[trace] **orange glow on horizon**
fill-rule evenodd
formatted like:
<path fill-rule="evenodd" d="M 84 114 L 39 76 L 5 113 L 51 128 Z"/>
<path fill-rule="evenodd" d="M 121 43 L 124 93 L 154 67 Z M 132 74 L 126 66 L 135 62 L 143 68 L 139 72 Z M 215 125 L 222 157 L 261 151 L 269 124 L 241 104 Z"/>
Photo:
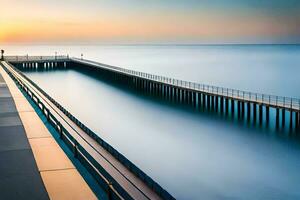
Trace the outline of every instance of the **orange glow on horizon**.
<path fill-rule="evenodd" d="M 206 12 L 196 12 L 192 13 L 163 11 L 139 13 L 112 13 L 104 9 L 100 12 L 95 13 L 86 11 L 77 16 L 77 10 L 62 10 L 48 11 L 36 5 L 30 9 L 36 12 L 32 12 L 22 7 L 16 7 L 14 14 L 7 9 L 2 12 L 3 17 L 0 22 L 0 43 L 59 43 L 102 42 L 127 41 L 131 42 L 140 41 L 150 42 L 161 41 L 202 41 L 227 40 L 231 40 L 247 38 L 272 37 L 283 37 L 292 33 L 300 35 L 300 29 L 294 27 L 300 27 L 300 15 L 291 17 L 272 18 L 261 15 L 259 16 L 248 15 L 240 16 L 232 14 L 225 14 Z"/>

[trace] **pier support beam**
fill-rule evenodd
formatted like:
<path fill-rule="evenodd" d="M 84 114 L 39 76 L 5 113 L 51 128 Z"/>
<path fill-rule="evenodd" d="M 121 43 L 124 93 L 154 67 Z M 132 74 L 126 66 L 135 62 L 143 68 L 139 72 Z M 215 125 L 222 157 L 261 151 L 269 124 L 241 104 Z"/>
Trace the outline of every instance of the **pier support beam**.
<path fill-rule="evenodd" d="M 239 101 L 237 101 L 237 105 L 238 111 L 237 110 L 238 114 L 238 119 L 240 119 L 241 115 L 241 102 Z"/>
<path fill-rule="evenodd" d="M 263 119 L 263 106 L 261 103 L 259 106 L 259 124 L 262 125 Z"/>
<path fill-rule="evenodd" d="M 231 116 L 234 117 L 235 107 L 235 103 L 233 99 L 231 99 Z"/>
<path fill-rule="evenodd" d="M 202 97 L 203 107 L 204 111 L 206 108 L 206 94 L 203 93 Z"/>
<path fill-rule="evenodd" d="M 282 127 L 285 127 L 285 109 L 282 109 Z"/>
<path fill-rule="evenodd" d="M 253 103 L 253 121 L 254 125 L 256 122 L 256 118 L 257 116 L 256 117 L 257 113 L 256 115 L 257 111 L 257 104 L 255 103 Z"/>
<path fill-rule="evenodd" d="M 247 121 L 250 122 L 251 118 L 251 103 L 249 102 L 247 102 Z"/>
<path fill-rule="evenodd" d="M 269 106 L 266 106 L 266 122 L 268 126 L 269 124 L 269 119 L 270 117 L 269 118 L 270 113 L 269 109 L 270 111 Z"/>
<path fill-rule="evenodd" d="M 280 128 L 279 127 L 279 108 L 276 108 L 276 129 Z"/>
<path fill-rule="evenodd" d="M 198 109 L 202 108 L 201 107 L 201 93 L 197 93 L 197 99 Z"/>
<path fill-rule="evenodd" d="M 197 105 L 196 102 L 196 92 L 193 92 L 193 105 L 195 109 Z"/>
<path fill-rule="evenodd" d="M 226 96 L 225 101 L 225 114 L 228 115 L 229 113 L 229 100 Z"/>
<path fill-rule="evenodd" d="M 293 128 L 293 112 L 294 111 L 290 110 L 290 128 L 291 132 Z"/>
<path fill-rule="evenodd" d="M 243 100 L 241 103 L 242 108 L 242 112 L 241 117 L 243 120 L 245 116 L 245 103 Z"/>
<path fill-rule="evenodd" d="M 296 126 L 296 130 L 299 130 L 300 122 L 300 112 L 295 112 L 295 120 Z"/>
<path fill-rule="evenodd" d="M 224 112 L 224 98 L 225 97 L 221 96 L 220 101 L 220 113 L 223 114 Z"/>
<path fill-rule="evenodd" d="M 211 103 L 211 96 L 209 95 L 207 95 L 207 110 L 210 111 Z"/>
<path fill-rule="evenodd" d="M 215 111 L 218 112 L 219 110 L 219 96 L 216 96 L 215 101 Z"/>

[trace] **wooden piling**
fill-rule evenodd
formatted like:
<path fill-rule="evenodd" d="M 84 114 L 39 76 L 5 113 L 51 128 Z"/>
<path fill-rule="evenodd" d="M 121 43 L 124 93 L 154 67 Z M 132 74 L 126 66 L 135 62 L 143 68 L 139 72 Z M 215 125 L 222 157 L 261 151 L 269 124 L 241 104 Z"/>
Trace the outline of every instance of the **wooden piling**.
<path fill-rule="evenodd" d="M 244 119 L 245 113 L 245 103 L 243 100 L 241 103 L 241 108 L 242 106 L 241 111 L 242 109 L 241 118 Z"/>
<path fill-rule="evenodd" d="M 293 112 L 294 111 L 290 110 L 290 130 L 294 129 L 293 128 Z"/>
<path fill-rule="evenodd" d="M 203 93 L 202 97 L 203 103 L 203 109 L 206 109 L 206 94 Z"/>
<path fill-rule="evenodd" d="M 225 114 L 228 115 L 229 113 L 229 100 L 226 96 L 225 101 Z"/>
<path fill-rule="evenodd" d="M 225 97 L 221 96 L 220 101 L 220 113 L 223 114 L 224 112 L 224 98 Z"/>
<path fill-rule="evenodd" d="M 197 93 L 197 101 L 198 109 L 202 108 L 201 107 L 201 93 Z"/>
<path fill-rule="evenodd" d="M 277 106 L 276 111 L 276 127 L 278 130 L 279 126 L 279 109 Z"/>
<path fill-rule="evenodd" d="M 234 116 L 235 108 L 235 103 L 233 102 L 235 102 L 232 98 L 231 100 L 231 115 Z"/>
<path fill-rule="evenodd" d="M 282 109 L 282 127 L 285 127 L 285 109 Z"/>
<path fill-rule="evenodd" d="M 263 106 L 261 103 L 259 106 L 259 124 L 262 125 L 263 119 Z"/>
<path fill-rule="evenodd" d="M 298 130 L 300 125 L 300 112 L 295 112 L 295 120 L 296 126 L 296 130 Z"/>
<path fill-rule="evenodd" d="M 251 103 L 249 102 L 247 102 L 247 121 L 250 122 L 251 118 Z"/>
<path fill-rule="evenodd" d="M 210 110 L 210 104 L 211 106 L 210 101 L 211 103 L 210 99 L 210 95 L 207 95 L 207 110 Z"/>
<path fill-rule="evenodd" d="M 211 98 L 211 110 L 214 111 L 215 109 L 215 97 L 217 96 L 212 95 Z"/>
<path fill-rule="evenodd" d="M 238 111 L 237 110 L 238 114 L 238 119 L 240 119 L 241 115 L 241 102 L 239 101 L 237 101 L 237 105 Z"/>
<path fill-rule="evenodd" d="M 193 104 L 195 108 L 196 106 L 196 94 L 197 93 L 193 92 Z"/>
<path fill-rule="evenodd" d="M 253 103 L 253 123 L 257 123 L 256 122 L 257 113 L 256 115 L 257 112 L 257 104 L 255 103 Z"/>
<path fill-rule="evenodd" d="M 216 96 L 215 101 L 216 101 L 215 104 L 215 111 L 218 112 L 219 110 L 219 96 Z"/>

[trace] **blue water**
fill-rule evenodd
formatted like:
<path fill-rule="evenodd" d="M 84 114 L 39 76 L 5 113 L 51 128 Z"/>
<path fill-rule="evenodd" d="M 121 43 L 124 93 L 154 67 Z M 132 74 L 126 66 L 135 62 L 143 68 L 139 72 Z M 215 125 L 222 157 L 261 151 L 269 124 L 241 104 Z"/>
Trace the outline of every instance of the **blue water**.
<path fill-rule="evenodd" d="M 290 137 L 289 133 L 276 131 L 270 129 L 248 126 L 216 116 L 181 108 L 121 89 L 100 80 L 74 70 L 65 71 L 27 72 L 25 73 L 81 120 L 158 182 L 178 199 L 300 199 L 300 186 L 300 146 L 298 140 Z M 52 54 L 56 51 L 79 57 L 82 52 L 85 58 L 110 64 L 171 77 L 203 83 L 263 93 L 296 97 L 300 97 L 300 92 L 298 88 L 300 84 L 300 46 L 283 45 L 269 46 L 250 45 L 242 46 L 60 46 L 37 46 L 25 47 L 19 46 L 5 47 L 10 54 L 17 54 L 46 55 Z"/>

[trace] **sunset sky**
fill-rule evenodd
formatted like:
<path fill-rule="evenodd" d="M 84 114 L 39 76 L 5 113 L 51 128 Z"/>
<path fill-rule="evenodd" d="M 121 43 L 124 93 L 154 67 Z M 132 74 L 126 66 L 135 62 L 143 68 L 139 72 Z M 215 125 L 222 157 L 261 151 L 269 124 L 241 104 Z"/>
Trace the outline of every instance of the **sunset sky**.
<path fill-rule="evenodd" d="M 294 0 L 181 0 L 118 0 L 114 1 L 102 0 L 63 0 L 59 1 L 49 0 L 0 0 L 1 5 L 0 16 L 0 43 L 11 44 L 36 44 L 51 44 L 110 43 L 215 43 L 300 43 L 300 0 Z"/>

